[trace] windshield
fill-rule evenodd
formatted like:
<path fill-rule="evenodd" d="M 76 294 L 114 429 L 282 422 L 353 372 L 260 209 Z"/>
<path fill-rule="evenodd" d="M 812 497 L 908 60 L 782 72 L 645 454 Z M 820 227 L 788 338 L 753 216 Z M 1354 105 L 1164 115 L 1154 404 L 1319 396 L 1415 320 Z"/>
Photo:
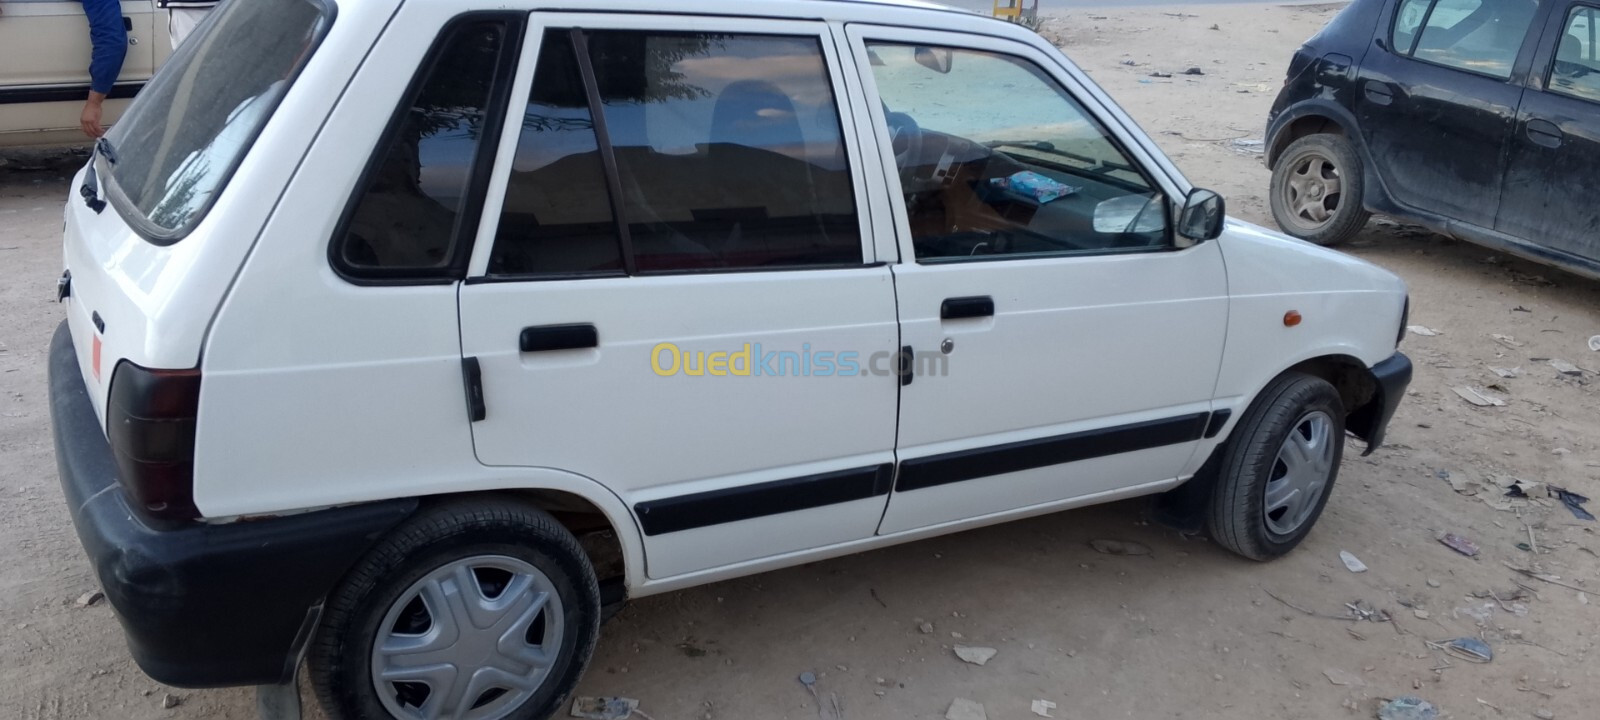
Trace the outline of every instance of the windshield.
<path fill-rule="evenodd" d="M 107 135 L 115 152 L 108 156 L 111 197 L 125 217 L 150 240 L 164 245 L 181 239 L 205 214 L 331 22 L 332 10 L 317 0 L 250 0 L 222 4 L 140 93 L 127 114 Z"/>

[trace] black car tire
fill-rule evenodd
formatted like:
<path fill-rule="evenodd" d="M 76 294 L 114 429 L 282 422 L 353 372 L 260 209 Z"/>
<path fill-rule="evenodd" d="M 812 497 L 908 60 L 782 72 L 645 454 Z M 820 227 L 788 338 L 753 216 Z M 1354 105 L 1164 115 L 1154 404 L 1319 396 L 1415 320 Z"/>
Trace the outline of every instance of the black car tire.
<path fill-rule="evenodd" d="M 1273 167 L 1270 196 L 1271 211 L 1279 227 L 1288 234 L 1324 246 L 1337 245 L 1355 236 L 1372 216 L 1363 206 L 1364 190 L 1364 170 L 1361 157 L 1345 136 L 1333 134 L 1314 134 L 1295 140 L 1279 155 Z"/>
<path fill-rule="evenodd" d="M 601 612 L 599 590 L 594 571 L 575 537 L 546 512 L 506 496 L 447 502 L 425 508 L 382 540 L 355 565 L 328 599 L 319 627 L 308 654 L 309 677 L 323 709 L 338 720 L 387 720 L 397 715 L 384 706 L 405 702 L 402 690 L 383 700 L 373 679 L 381 628 L 397 610 L 402 618 L 424 599 L 422 593 L 404 607 L 398 603 L 443 569 L 466 567 L 474 590 L 489 602 L 497 601 L 516 575 L 510 575 L 498 592 L 486 589 L 491 585 L 472 563 L 483 557 L 528 570 L 526 577 L 538 576 L 538 585 L 526 586 L 546 589 L 543 608 L 518 610 L 527 620 L 529 638 L 558 621 L 563 625 L 557 640 L 549 643 L 555 650 L 535 689 L 519 700 L 504 718 L 535 720 L 553 716 L 567 700 L 589 662 L 597 640 Z M 450 602 L 470 596 L 459 582 L 451 586 Z M 427 629 L 413 632 L 431 632 L 435 619 L 426 617 Z M 380 637 L 394 637 L 397 628 L 391 626 Z M 458 621 L 446 627 L 467 627 Z"/>
<path fill-rule="evenodd" d="M 1343 404 L 1336 390 L 1324 379 L 1291 371 L 1278 377 L 1264 389 L 1239 420 L 1222 452 L 1220 471 L 1208 508 L 1208 528 L 1214 540 L 1227 549 L 1252 560 L 1263 561 L 1282 556 L 1298 545 L 1311 530 L 1327 503 L 1337 477 L 1345 433 Z M 1299 507 L 1293 526 L 1281 516 L 1275 520 L 1268 506 L 1269 486 L 1291 479 L 1284 456 L 1292 432 L 1308 438 L 1305 430 L 1313 420 L 1320 425 L 1325 443 L 1319 462 L 1327 464 L 1317 495 Z"/>

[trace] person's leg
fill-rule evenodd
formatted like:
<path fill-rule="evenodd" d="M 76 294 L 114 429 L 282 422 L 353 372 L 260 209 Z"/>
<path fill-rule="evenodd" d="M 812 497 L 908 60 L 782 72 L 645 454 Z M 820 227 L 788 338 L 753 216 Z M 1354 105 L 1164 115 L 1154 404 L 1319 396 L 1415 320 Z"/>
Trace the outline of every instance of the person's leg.
<path fill-rule="evenodd" d="M 210 9 L 180 8 L 170 8 L 169 13 L 169 31 L 173 49 L 176 50 L 200 22 L 204 20 Z"/>

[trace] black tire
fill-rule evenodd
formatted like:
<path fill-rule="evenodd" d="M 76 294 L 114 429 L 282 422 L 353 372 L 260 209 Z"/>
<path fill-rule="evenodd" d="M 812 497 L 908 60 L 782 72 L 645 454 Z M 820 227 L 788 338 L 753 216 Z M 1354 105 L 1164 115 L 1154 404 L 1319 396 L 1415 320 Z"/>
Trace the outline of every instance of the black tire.
<path fill-rule="evenodd" d="M 564 623 L 559 640 L 549 643 L 558 650 L 538 688 L 504 717 L 516 720 L 542 720 L 555 714 L 568 698 L 588 664 L 597 641 L 600 616 L 600 596 L 594 571 L 575 537 L 547 513 L 510 497 L 490 497 L 446 502 L 425 508 L 382 540 L 359 561 L 330 596 L 308 655 L 309 678 L 324 710 L 336 720 L 388 720 L 396 716 L 385 707 L 373 678 L 373 657 L 380 626 L 404 593 L 439 569 L 461 561 L 494 556 L 532 565 L 548 582 L 560 604 L 560 620 Z M 531 622 L 541 628 L 551 620 L 541 611 Z M 485 590 L 480 576 L 478 591 L 496 599 Z"/>
<path fill-rule="evenodd" d="M 1284 233 L 1324 246 L 1332 246 L 1352 239 L 1365 225 L 1372 215 L 1364 207 L 1364 166 L 1360 155 L 1345 136 L 1330 134 L 1315 134 L 1295 140 L 1277 158 L 1273 168 L 1270 192 L 1270 205 L 1275 220 Z M 1328 183 L 1336 183 L 1337 187 L 1330 191 Z M 1318 212 L 1325 213 L 1326 217 L 1317 217 Z"/>
<path fill-rule="evenodd" d="M 1311 530 L 1331 495 L 1337 476 L 1344 443 L 1344 407 L 1336 390 L 1321 378 L 1290 371 L 1271 382 L 1243 414 L 1224 448 L 1217 482 L 1208 507 L 1208 526 L 1213 539 L 1226 548 L 1246 558 L 1263 562 L 1283 555 L 1298 545 Z M 1318 497 L 1298 508 L 1291 519 L 1267 509 L 1269 484 L 1285 480 L 1286 465 L 1279 458 L 1292 431 L 1308 438 L 1307 429 L 1322 421 L 1325 417 L 1328 449 L 1331 459 Z M 1282 526 L 1294 524 L 1288 531 Z M 1289 522 L 1302 516 L 1298 523 Z"/>

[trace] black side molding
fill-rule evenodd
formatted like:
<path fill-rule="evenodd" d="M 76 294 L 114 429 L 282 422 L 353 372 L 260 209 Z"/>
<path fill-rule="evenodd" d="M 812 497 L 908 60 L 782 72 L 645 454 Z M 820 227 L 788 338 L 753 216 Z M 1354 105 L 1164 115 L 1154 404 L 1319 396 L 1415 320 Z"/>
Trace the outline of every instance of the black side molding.
<path fill-rule="evenodd" d="M 652 536 L 882 496 L 889 492 L 894 469 L 892 464 L 885 464 L 838 471 L 638 503 L 634 508 L 645 535 Z"/>
<path fill-rule="evenodd" d="M 591 348 L 598 347 L 598 333 L 595 325 L 587 323 L 525 327 L 521 332 L 519 338 L 519 348 L 521 352 L 534 352 Z"/>
<path fill-rule="evenodd" d="M 486 405 L 481 374 L 481 366 L 478 357 L 463 357 L 462 362 L 462 371 L 469 421 L 476 422 L 486 419 Z"/>
<path fill-rule="evenodd" d="M 1211 414 L 1202 412 L 1173 418 L 1149 421 L 911 459 L 901 462 L 896 490 L 902 492 L 997 475 L 1194 441 L 1201 438 Z"/>
<path fill-rule="evenodd" d="M 940 319 L 958 319 L 984 317 L 992 317 L 995 312 L 995 305 L 991 296 L 971 296 L 945 299 L 941 304 Z"/>
<path fill-rule="evenodd" d="M 1232 413 L 1232 409 L 1221 409 L 1212 413 L 1210 420 L 1206 427 L 1203 437 L 1207 439 L 1214 438 L 1226 424 Z"/>
<path fill-rule="evenodd" d="M 52 102 L 81 102 L 87 99 L 91 88 L 88 84 L 77 85 L 32 87 L 26 86 L 0 89 L 0 105 Z M 125 99 L 134 97 L 144 86 L 143 82 L 115 84 L 107 95 L 107 99 Z"/>

